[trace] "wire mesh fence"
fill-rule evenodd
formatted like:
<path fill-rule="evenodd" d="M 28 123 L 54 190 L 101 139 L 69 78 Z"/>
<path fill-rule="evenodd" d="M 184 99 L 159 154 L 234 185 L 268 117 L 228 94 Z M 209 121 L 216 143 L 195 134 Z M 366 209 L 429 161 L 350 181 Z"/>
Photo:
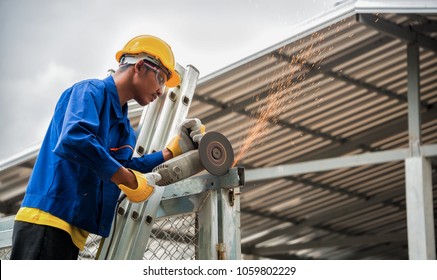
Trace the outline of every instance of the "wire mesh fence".
<path fill-rule="evenodd" d="M 149 240 L 149 245 L 145 252 L 143 259 L 148 260 L 191 260 L 196 259 L 198 249 L 197 238 L 196 215 L 197 214 L 193 213 L 180 216 L 174 216 L 160 219 L 156 221 L 152 229 L 152 233 Z"/>
<path fill-rule="evenodd" d="M 198 248 L 197 240 L 196 217 L 196 213 L 183 214 L 184 215 L 161 218 L 156 220 L 153 226 L 148 245 L 144 254 L 143 260 L 192 260 L 196 259 Z M 98 251 L 99 245 L 101 241 L 101 237 L 96 235 L 90 235 L 87 240 L 84 250 L 79 252 L 79 260 L 88 260 L 95 259 Z"/>
<path fill-rule="evenodd" d="M 88 237 L 84 250 L 80 251 L 78 259 L 81 260 L 94 260 L 97 254 L 100 243 L 102 239 L 100 236 L 92 234 L 91 233 Z"/>
<path fill-rule="evenodd" d="M 149 239 L 149 243 L 143 257 L 144 260 L 192 260 L 196 259 L 198 248 L 197 240 L 196 217 L 196 212 L 187 214 L 156 219 Z M 101 239 L 101 236 L 90 235 L 84 250 L 80 252 L 79 257 L 82 260 L 95 259 Z"/>
<path fill-rule="evenodd" d="M 10 259 L 11 247 L 9 246 L 7 247 L 1 248 L 0 251 L 0 260 L 8 260 Z"/>

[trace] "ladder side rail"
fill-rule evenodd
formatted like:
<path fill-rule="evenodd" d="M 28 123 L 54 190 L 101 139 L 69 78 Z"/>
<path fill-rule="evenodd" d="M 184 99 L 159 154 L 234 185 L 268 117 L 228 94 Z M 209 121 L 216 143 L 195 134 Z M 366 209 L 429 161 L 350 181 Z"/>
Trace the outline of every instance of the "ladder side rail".
<path fill-rule="evenodd" d="M 113 256 L 118 247 L 122 237 L 126 240 L 126 235 L 124 231 L 126 222 L 128 218 L 128 215 L 131 211 L 132 204 L 126 199 L 121 202 L 114 215 L 114 219 L 109 237 L 102 240 L 97 256 L 98 259 L 112 259 Z M 144 107 L 139 125 L 137 129 L 137 140 L 134 152 L 134 157 L 142 156 L 136 151 L 141 147 L 150 147 L 150 135 L 156 131 L 156 125 L 162 113 L 163 104 L 167 93 L 165 93 L 163 97 Z M 143 128 L 146 124 L 147 128 Z"/>

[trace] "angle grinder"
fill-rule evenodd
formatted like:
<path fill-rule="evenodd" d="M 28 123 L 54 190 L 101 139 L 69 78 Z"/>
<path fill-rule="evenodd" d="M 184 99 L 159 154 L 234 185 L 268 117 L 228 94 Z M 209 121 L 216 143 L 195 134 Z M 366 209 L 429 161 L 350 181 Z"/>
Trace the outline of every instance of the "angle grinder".
<path fill-rule="evenodd" d="M 207 170 L 211 175 L 220 176 L 226 174 L 232 166 L 234 159 L 234 154 L 231 143 L 229 141 L 225 136 L 218 132 L 213 131 L 205 134 L 202 138 L 198 146 L 198 149 L 187 152 L 177 157 L 173 158 L 154 168 L 152 172 L 158 172 L 162 178 L 155 183 L 160 186 L 164 186 L 183 180 L 204 170 Z"/>

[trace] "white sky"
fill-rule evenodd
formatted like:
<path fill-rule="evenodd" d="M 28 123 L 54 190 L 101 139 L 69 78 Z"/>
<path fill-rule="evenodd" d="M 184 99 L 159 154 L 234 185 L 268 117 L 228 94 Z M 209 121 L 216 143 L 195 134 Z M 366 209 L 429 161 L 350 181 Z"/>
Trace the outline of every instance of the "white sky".
<path fill-rule="evenodd" d="M 243 0 L 205 1 L 185 0 L 176 1 L 148 0 L 81 0 L 67 1 L 45 0 L 0 0 L 0 50 L 3 56 L 3 61 L 0 65 L 0 162 L 27 148 L 39 143 L 44 136 L 58 98 L 65 89 L 80 80 L 90 78 L 104 78 L 108 69 L 116 69 L 115 53 L 132 37 L 142 34 L 151 34 L 161 38 L 171 45 L 177 62 L 184 66 L 191 64 L 200 71 L 200 77 L 205 76 L 288 38 L 293 34 L 293 26 L 333 7 L 339 0 Z"/>

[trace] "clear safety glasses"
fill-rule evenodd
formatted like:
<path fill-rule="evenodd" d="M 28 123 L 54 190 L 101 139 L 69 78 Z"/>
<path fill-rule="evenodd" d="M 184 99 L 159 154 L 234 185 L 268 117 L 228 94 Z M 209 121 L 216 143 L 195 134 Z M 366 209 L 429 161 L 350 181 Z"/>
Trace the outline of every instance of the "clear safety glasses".
<path fill-rule="evenodd" d="M 150 64 L 145 60 L 144 59 L 144 64 L 150 69 L 154 71 L 156 76 L 156 79 L 160 87 L 164 87 L 165 84 L 167 80 L 167 77 L 164 71 L 161 69 Z"/>

